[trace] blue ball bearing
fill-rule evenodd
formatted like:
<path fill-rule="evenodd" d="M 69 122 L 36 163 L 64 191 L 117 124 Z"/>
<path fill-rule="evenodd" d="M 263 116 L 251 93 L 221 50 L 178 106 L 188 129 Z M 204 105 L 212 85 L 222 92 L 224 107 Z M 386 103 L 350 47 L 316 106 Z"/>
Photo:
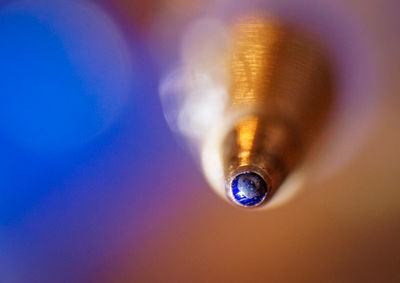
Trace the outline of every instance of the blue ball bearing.
<path fill-rule="evenodd" d="M 244 172 L 237 175 L 233 180 L 231 184 L 231 188 L 233 197 L 236 202 L 240 205 L 248 207 L 256 206 L 260 204 L 264 201 L 266 197 L 268 192 L 268 188 L 266 182 L 261 176 L 256 173 L 252 172 Z"/>

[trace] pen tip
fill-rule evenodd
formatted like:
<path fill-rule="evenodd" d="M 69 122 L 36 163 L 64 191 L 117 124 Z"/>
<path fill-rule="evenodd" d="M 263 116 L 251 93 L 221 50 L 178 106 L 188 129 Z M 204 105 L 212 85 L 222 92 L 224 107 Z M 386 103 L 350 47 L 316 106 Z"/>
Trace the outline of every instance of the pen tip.
<path fill-rule="evenodd" d="M 268 187 L 265 181 L 261 176 L 256 173 L 249 171 L 251 172 L 244 172 L 240 173 L 234 177 L 231 183 L 230 188 L 232 193 L 233 199 L 236 203 L 242 206 L 249 207 L 254 207 L 259 205 L 265 201 L 268 191 Z"/>

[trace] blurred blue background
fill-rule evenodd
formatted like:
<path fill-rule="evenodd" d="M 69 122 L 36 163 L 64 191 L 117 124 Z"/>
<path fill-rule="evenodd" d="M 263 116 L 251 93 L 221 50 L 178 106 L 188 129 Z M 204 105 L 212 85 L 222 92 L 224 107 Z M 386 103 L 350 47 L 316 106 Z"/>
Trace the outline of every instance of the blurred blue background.
<path fill-rule="evenodd" d="M 133 31 L 127 35 L 119 21 L 102 6 L 86 1 L 40 1 L 3 1 L 0 6 L 0 282 L 75 282 L 89 276 L 98 264 L 118 254 L 124 245 L 145 236 L 148 223 L 168 217 L 168 211 L 180 198 L 175 174 L 185 174 L 185 158 L 168 148 L 177 149 L 164 121 L 158 97 L 158 76 L 141 35 Z"/>

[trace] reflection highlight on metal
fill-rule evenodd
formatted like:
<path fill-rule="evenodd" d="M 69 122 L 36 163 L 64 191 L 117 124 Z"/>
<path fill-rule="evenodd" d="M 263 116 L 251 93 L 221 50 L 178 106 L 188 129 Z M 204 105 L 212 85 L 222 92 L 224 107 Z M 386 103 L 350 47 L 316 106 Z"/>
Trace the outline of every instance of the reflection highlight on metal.
<path fill-rule="evenodd" d="M 258 118 L 249 116 L 243 119 L 244 120 L 239 121 L 237 126 L 238 130 L 237 142 L 240 148 L 238 156 L 239 161 L 239 165 L 242 166 L 249 165 L 250 161 L 251 149 L 252 151 L 256 131 L 258 122 Z"/>
<path fill-rule="evenodd" d="M 266 197 L 268 193 L 268 189 L 267 185 L 264 180 L 261 176 L 255 173 L 250 171 L 251 172 L 243 172 L 234 178 L 231 184 L 232 189 L 231 192 L 233 200 L 238 204 L 245 207 L 253 207 L 258 205 L 262 203 Z"/>
<path fill-rule="evenodd" d="M 225 24 L 212 20 L 198 23 L 188 30 L 183 46 L 183 63 L 173 77 L 167 77 L 161 86 L 161 95 L 164 102 L 171 103 L 171 98 L 179 102 L 176 110 L 166 114 L 168 121 L 173 124 L 190 143 L 195 153 L 200 153 L 201 165 L 210 184 L 218 193 L 238 204 L 233 192 L 233 180 L 245 172 L 253 173 L 262 178 L 268 188 L 268 195 L 260 202 L 245 207 L 260 206 L 270 201 L 289 174 L 297 168 L 307 150 L 318 135 L 329 112 L 332 101 L 333 84 L 332 75 L 328 61 L 320 46 L 310 37 L 265 15 L 256 14 L 244 17 L 230 24 Z"/>

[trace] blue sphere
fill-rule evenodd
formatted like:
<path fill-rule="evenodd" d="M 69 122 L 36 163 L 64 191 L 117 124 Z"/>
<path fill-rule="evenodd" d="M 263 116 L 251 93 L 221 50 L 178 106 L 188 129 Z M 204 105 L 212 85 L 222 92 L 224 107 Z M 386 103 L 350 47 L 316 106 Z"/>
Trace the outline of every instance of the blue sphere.
<path fill-rule="evenodd" d="M 245 172 L 241 173 L 235 177 L 231 184 L 232 193 L 235 201 L 241 205 L 246 206 L 254 206 L 258 205 L 264 201 L 266 197 L 268 190 L 267 185 L 263 178 L 259 175 L 253 172 Z"/>

